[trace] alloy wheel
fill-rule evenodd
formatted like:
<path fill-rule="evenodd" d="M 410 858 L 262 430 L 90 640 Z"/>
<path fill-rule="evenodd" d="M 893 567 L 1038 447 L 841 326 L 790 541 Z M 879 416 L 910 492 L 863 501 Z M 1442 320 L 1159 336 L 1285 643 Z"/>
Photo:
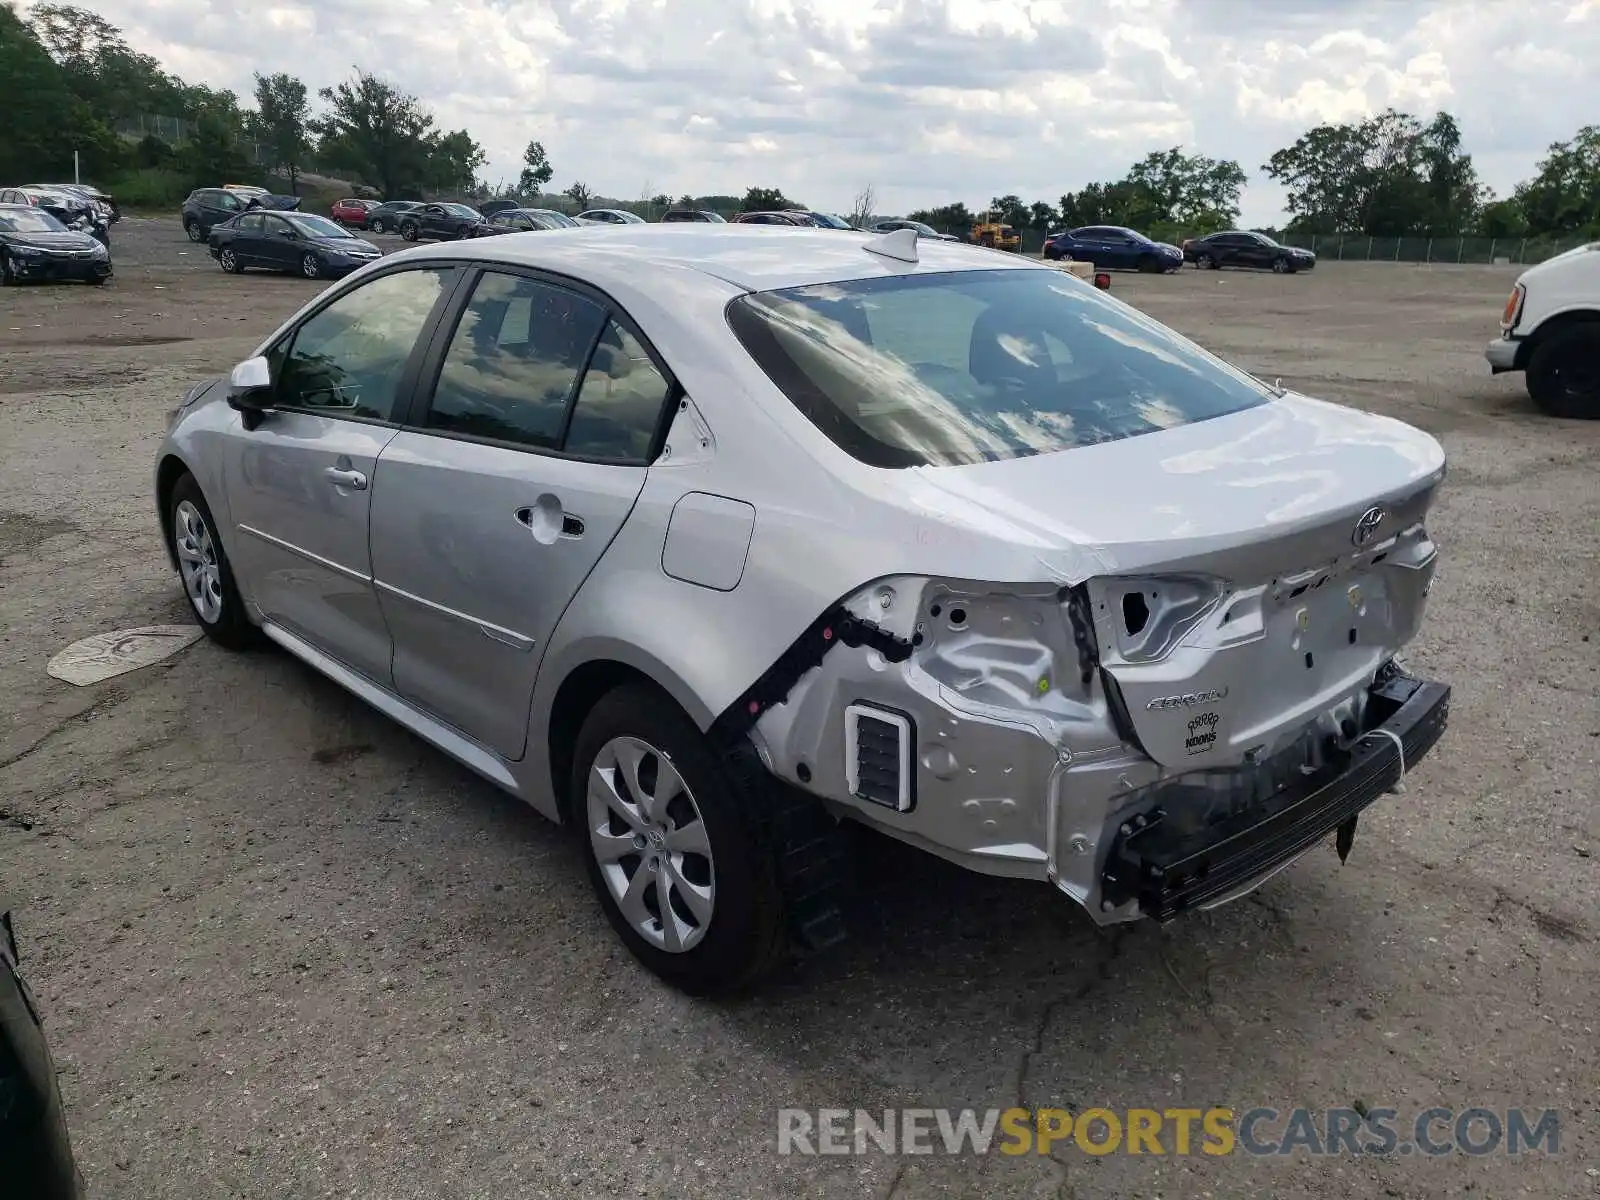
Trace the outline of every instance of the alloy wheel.
<path fill-rule="evenodd" d="M 233 251 L 229 249 L 224 249 L 219 256 L 219 263 L 224 272 L 237 273 L 238 266 L 236 257 Z"/>
<path fill-rule="evenodd" d="M 214 624 L 221 618 L 223 606 L 222 580 L 215 539 L 204 517 L 190 500 L 179 502 L 174 515 L 174 544 L 186 592 L 195 610 L 205 624 Z"/>
<path fill-rule="evenodd" d="M 692 792 L 669 758 L 645 741 L 623 735 L 603 744 L 589 771 L 586 801 L 590 846 L 610 894 L 630 926 L 651 945 L 670 953 L 685 953 L 701 943 L 714 916 L 715 880 L 709 836 Z"/>
<path fill-rule="evenodd" d="M 318 279 L 322 273 L 322 266 L 321 261 L 314 253 L 307 253 L 302 257 L 301 264 L 302 274 L 309 279 Z"/>

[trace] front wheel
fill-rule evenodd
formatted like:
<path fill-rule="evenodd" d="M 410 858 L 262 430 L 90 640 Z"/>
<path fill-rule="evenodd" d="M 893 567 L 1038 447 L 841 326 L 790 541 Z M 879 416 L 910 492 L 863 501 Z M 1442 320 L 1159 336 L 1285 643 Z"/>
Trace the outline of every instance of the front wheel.
<path fill-rule="evenodd" d="M 1272 265 L 1272 272 L 1280 274 L 1293 273 L 1294 269 L 1292 263 L 1285 257 L 1279 257 L 1274 259 Z"/>
<path fill-rule="evenodd" d="M 778 860 L 752 829 L 758 799 L 743 789 L 694 724 L 662 694 L 641 685 L 626 685 L 604 696 L 590 712 L 577 738 L 570 795 L 573 822 L 580 832 L 587 870 L 607 918 L 631 953 L 660 978 L 690 994 L 710 996 L 747 987 L 778 965 L 788 942 Z"/>
<path fill-rule="evenodd" d="M 194 243 L 199 243 L 203 241 L 205 237 L 204 232 L 199 223 L 192 219 L 188 219 L 184 225 L 185 232 L 189 240 Z"/>
<path fill-rule="evenodd" d="M 324 272 L 324 265 L 319 256 L 314 253 L 308 252 L 301 259 L 300 267 L 302 275 L 308 279 L 316 280 L 321 278 Z"/>
<path fill-rule="evenodd" d="M 242 273 L 244 268 L 233 249 L 225 248 L 219 252 L 218 261 L 220 266 L 225 272 L 237 274 Z"/>
<path fill-rule="evenodd" d="M 206 636 L 229 649 L 243 649 L 252 642 L 255 632 L 246 615 L 229 562 L 218 533 L 218 527 L 195 478 L 186 473 L 175 483 L 169 502 L 169 536 L 186 595 Z"/>
<path fill-rule="evenodd" d="M 1160 273 L 1162 269 L 1161 263 L 1155 255 L 1144 255 L 1138 260 L 1137 268 L 1140 273 Z"/>
<path fill-rule="evenodd" d="M 1540 338 L 1528 363 L 1526 381 L 1530 396 L 1541 410 L 1554 417 L 1600 420 L 1600 322 L 1586 321 L 1560 328 Z"/>
<path fill-rule="evenodd" d="M 418 228 L 415 224 L 405 223 L 400 226 L 400 233 L 403 239 L 409 242 L 415 242 L 418 238 Z"/>

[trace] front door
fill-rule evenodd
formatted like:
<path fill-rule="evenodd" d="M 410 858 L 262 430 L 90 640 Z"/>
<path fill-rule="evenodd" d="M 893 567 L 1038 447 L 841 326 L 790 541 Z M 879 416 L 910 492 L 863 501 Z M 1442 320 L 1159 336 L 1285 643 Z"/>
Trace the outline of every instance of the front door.
<path fill-rule="evenodd" d="M 273 368 L 275 406 L 253 430 L 236 425 L 226 443 L 223 480 L 234 528 L 228 547 L 242 585 L 264 616 L 373 680 L 388 683 L 391 644 L 372 586 L 367 521 L 379 454 L 395 433 L 425 329 L 454 275 L 450 268 L 429 268 L 382 274 L 341 295 L 286 334 L 267 354 Z"/>
<path fill-rule="evenodd" d="M 538 667 L 557 621 L 628 517 L 645 480 L 648 455 L 668 398 L 669 382 L 625 325 L 600 299 L 535 277 L 494 270 L 481 274 L 438 369 L 424 412 L 382 450 L 373 502 L 371 541 L 377 597 L 394 638 L 393 679 L 397 692 L 509 761 L 524 754 L 530 701 Z"/>
<path fill-rule="evenodd" d="M 263 265 L 282 270 L 293 270 L 298 268 L 301 251 L 300 239 L 294 227 L 283 217 L 271 214 L 262 214 L 264 236 L 259 241 Z"/>

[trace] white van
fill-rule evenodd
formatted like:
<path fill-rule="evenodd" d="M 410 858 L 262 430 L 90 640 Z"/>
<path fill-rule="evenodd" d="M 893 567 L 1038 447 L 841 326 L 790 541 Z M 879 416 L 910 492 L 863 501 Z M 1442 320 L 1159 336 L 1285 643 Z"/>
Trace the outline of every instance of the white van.
<path fill-rule="evenodd" d="M 1501 322 L 1501 336 L 1488 344 L 1485 354 L 1493 373 L 1524 370 L 1530 396 L 1543 411 L 1558 417 L 1600 419 L 1600 241 L 1576 248 L 1530 268 L 1519 277 L 1507 302 Z"/>

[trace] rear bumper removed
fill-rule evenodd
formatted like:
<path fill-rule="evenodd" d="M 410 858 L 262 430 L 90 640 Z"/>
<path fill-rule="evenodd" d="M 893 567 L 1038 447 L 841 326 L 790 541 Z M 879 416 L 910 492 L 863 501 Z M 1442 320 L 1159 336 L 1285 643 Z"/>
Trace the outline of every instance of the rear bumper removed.
<path fill-rule="evenodd" d="M 1347 853 L 1359 814 L 1395 786 L 1435 745 L 1447 724 L 1450 690 L 1446 685 L 1396 675 L 1370 690 L 1368 712 L 1379 718 L 1336 765 L 1284 789 L 1264 801 L 1197 829 L 1174 820 L 1157 793 L 1150 807 L 1132 820 L 1123 819 L 1111 843 L 1101 878 L 1102 907 L 1118 908 L 1134 900 L 1140 913 L 1164 922 L 1189 909 L 1210 907 L 1245 894 L 1330 833 L 1339 832 L 1341 856 Z"/>

